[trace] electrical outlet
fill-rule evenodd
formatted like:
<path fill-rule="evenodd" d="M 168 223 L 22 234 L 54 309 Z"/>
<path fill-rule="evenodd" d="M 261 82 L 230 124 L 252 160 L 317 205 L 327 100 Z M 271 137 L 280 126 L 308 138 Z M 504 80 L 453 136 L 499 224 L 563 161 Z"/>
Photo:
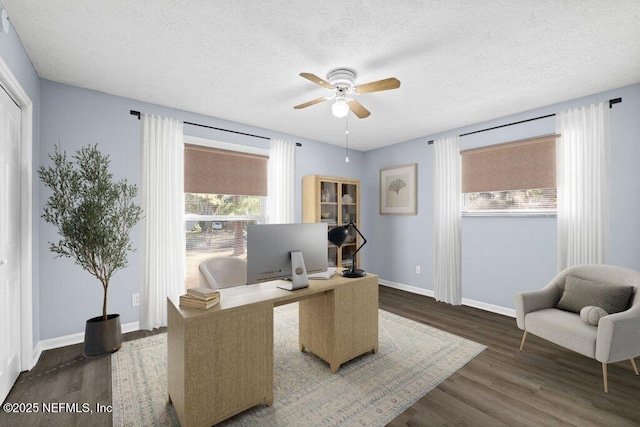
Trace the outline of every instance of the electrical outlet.
<path fill-rule="evenodd" d="M 415 268 L 416 275 L 417 274 L 421 274 L 421 267 L 417 265 Z"/>
<path fill-rule="evenodd" d="M 139 306 L 139 295 L 137 292 L 136 294 L 132 294 L 132 306 L 135 307 Z"/>

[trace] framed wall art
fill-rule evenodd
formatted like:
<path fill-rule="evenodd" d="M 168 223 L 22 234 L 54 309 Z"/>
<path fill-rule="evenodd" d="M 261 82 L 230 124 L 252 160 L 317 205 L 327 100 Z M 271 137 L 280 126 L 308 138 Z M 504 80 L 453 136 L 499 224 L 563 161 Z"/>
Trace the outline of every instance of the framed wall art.
<path fill-rule="evenodd" d="M 391 167 L 380 170 L 380 214 L 417 215 L 417 163 L 404 165 Z"/>

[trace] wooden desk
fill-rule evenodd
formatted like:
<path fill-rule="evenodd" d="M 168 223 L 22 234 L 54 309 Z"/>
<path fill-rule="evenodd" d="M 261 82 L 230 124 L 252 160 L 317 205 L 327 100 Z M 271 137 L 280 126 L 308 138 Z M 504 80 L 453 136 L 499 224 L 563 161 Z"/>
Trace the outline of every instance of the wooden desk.
<path fill-rule="evenodd" d="M 273 335 L 273 307 L 299 301 L 299 341 L 301 351 L 308 350 L 327 362 L 332 373 L 337 372 L 341 364 L 370 351 L 376 352 L 378 348 L 378 276 L 370 274 L 363 278 L 351 279 L 336 275 L 328 280 L 311 280 L 308 288 L 292 291 L 277 289 L 278 281 L 221 290 L 220 303 L 207 311 L 179 307 L 178 300 L 168 299 L 168 392 L 182 426 L 210 426 L 258 404 L 272 405 L 273 401 L 274 364 Z"/>

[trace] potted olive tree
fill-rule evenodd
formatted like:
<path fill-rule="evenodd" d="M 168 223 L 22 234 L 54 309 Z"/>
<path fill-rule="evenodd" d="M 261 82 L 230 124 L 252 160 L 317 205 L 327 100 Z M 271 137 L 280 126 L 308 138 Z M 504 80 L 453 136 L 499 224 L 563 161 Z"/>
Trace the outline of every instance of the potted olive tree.
<path fill-rule="evenodd" d="M 138 187 L 127 183 L 126 179 L 115 182 L 109 170 L 110 160 L 98 150 L 97 145 L 90 145 L 79 149 L 70 161 L 58 145 L 49 157 L 54 165 L 46 167 L 42 166 L 38 169 L 39 178 L 52 192 L 44 207 L 43 220 L 57 227 L 60 238 L 59 242 L 49 242 L 51 251 L 58 257 L 69 257 L 101 282 L 103 290 L 102 315 L 88 320 L 85 329 L 84 354 L 87 358 L 115 352 L 120 348 L 122 343 L 120 314 L 107 314 L 107 299 L 109 283 L 114 273 L 128 265 L 128 253 L 134 250 L 131 243 L 130 230 L 141 218 L 142 210 L 135 202 Z"/>

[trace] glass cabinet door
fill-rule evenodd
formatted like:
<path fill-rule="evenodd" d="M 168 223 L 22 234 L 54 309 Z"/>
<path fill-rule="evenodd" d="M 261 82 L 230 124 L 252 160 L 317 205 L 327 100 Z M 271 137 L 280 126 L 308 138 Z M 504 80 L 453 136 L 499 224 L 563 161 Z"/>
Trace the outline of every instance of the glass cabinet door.
<path fill-rule="evenodd" d="M 341 247 L 341 259 L 342 261 L 341 266 L 349 269 L 352 265 L 352 261 L 353 255 L 357 247 L 358 243 L 358 237 L 356 231 L 350 226 L 347 237 L 344 243 Z"/>
<path fill-rule="evenodd" d="M 355 244 L 349 244 L 345 243 L 341 248 L 341 252 L 342 258 L 341 266 L 345 268 L 351 268 L 353 263 L 353 253 L 355 252 L 356 248 Z"/>
<path fill-rule="evenodd" d="M 338 221 L 338 182 L 332 182 L 322 181 L 320 184 L 321 197 L 320 206 L 320 210 L 321 222 L 326 223 L 331 227 L 336 225 Z"/>
<path fill-rule="evenodd" d="M 357 184 L 341 183 L 341 218 L 340 216 L 341 224 L 346 225 L 352 222 L 357 225 L 359 218 L 357 217 L 358 209 L 357 203 L 358 197 L 357 193 L 358 189 Z M 357 234 L 353 228 L 349 228 L 349 232 L 347 238 L 341 248 L 341 267 L 350 268 L 353 262 L 353 256 L 358 244 L 358 238 Z"/>
<path fill-rule="evenodd" d="M 352 222 L 359 228 L 361 227 L 359 215 L 359 182 L 353 179 L 315 175 L 311 175 L 303 177 L 303 222 L 321 222 L 326 224 L 329 229 L 338 226 L 346 226 Z M 327 241 L 327 252 L 328 266 L 349 268 L 352 264 L 353 254 L 362 240 L 355 230 L 350 227 L 346 241 L 339 248 Z M 355 262 L 359 262 L 359 252 Z"/>
<path fill-rule="evenodd" d="M 337 267 L 338 265 L 338 249 L 335 245 L 329 244 L 328 249 L 328 267 Z"/>
<path fill-rule="evenodd" d="M 342 212 L 341 220 L 342 224 L 349 224 L 349 222 L 357 223 L 358 220 L 357 215 L 357 202 L 358 198 L 357 191 L 357 186 L 353 184 L 348 184 L 344 183 L 341 185 L 342 189 L 342 196 L 341 200 Z"/>

